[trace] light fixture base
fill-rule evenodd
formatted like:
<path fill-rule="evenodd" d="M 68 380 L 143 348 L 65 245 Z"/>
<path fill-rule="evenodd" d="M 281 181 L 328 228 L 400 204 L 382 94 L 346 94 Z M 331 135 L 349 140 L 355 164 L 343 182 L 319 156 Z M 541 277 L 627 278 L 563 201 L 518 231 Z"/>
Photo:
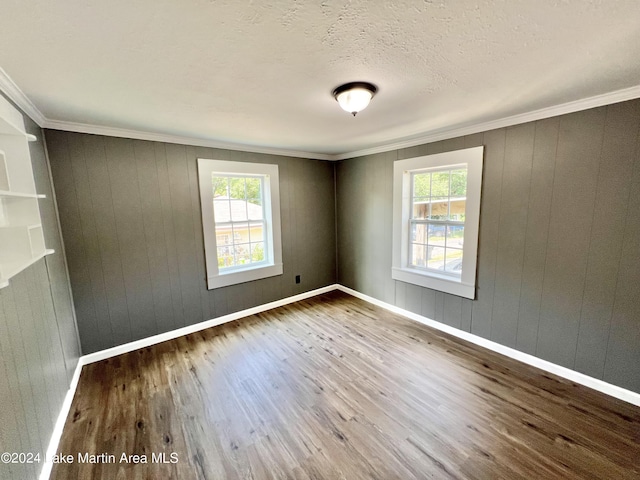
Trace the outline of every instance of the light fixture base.
<path fill-rule="evenodd" d="M 376 86 L 368 82 L 349 82 L 338 87 L 333 90 L 333 96 L 340 105 L 342 109 L 350 113 L 354 116 L 360 111 L 367 107 L 371 99 L 377 93 L 378 89 Z"/>

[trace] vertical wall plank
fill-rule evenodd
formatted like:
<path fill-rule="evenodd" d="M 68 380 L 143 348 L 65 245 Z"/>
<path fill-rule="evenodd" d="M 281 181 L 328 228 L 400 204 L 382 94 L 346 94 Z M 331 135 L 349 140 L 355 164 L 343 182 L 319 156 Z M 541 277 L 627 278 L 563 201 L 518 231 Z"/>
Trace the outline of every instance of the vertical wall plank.
<path fill-rule="evenodd" d="M 427 288 L 422 288 L 422 304 L 421 315 L 422 315 L 432 320 L 435 320 L 435 291 Z"/>
<path fill-rule="evenodd" d="M 113 138 L 106 138 L 105 143 L 107 165 L 111 187 L 116 230 L 120 250 L 129 317 L 129 327 L 132 338 L 139 338 L 151 335 L 157 331 L 156 320 L 153 314 L 153 301 L 147 249 L 144 232 L 140 200 L 140 191 L 132 140 Z M 136 312 L 135 316 L 130 314 Z"/>
<path fill-rule="evenodd" d="M 199 291 L 203 283 L 192 273 L 197 272 L 195 253 L 195 243 L 193 235 L 194 231 L 189 182 L 188 163 L 185 146 L 166 144 L 167 164 L 171 197 L 173 221 L 175 228 L 176 240 L 184 316 L 180 321 L 182 326 L 202 321 L 202 310 Z"/>
<path fill-rule="evenodd" d="M 606 109 L 600 108 L 565 116 L 561 118 L 553 191 L 548 243 L 537 349 L 537 353 L 540 357 L 566 367 L 573 367 L 575 356 L 581 305 L 582 301 L 596 188 Z"/>
<path fill-rule="evenodd" d="M 3 369 L 0 381 L 0 396 L 3 407 L 0 413 L 0 420 L 3 426 L 3 451 L 9 451 L 13 449 L 17 451 L 27 451 L 31 444 L 26 427 L 27 420 L 25 410 L 25 406 L 22 401 L 21 393 L 17 374 L 18 368 L 15 355 L 9 337 L 10 333 L 7 324 L 4 309 L 0 307 L 0 351 L 2 355 L 0 365 Z M 27 478 L 27 475 L 34 473 L 32 465 L 15 465 L 12 469 L 13 478 Z M 0 305 L 3 299 L 2 293 L 0 293 Z"/>
<path fill-rule="evenodd" d="M 460 297 L 448 294 L 443 294 L 443 317 L 442 322 L 456 328 L 461 329 L 462 323 L 462 298 Z"/>
<path fill-rule="evenodd" d="M 100 239 L 98 235 L 97 225 L 101 220 L 101 215 L 92 208 L 92 199 L 91 188 L 85 156 L 84 144 L 81 138 L 73 137 L 67 139 L 67 144 L 75 191 L 76 208 L 78 212 L 80 230 L 77 234 L 82 237 L 73 241 L 72 248 L 81 241 L 81 250 L 84 254 L 82 265 L 86 279 L 81 280 L 81 288 L 91 292 L 89 296 L 80 295 L 87 302 L 81 311 L 90 312 L 94 321 L 92 330 L 84 333 L 85 337 L 92 336 L 87 340 L 87 344 L 98 344 L 104 339 L 112 344 L 113 340 L 112 330 L 109 321 L 109 313 L 107 296 L 101 259 Z M 90 208 L 81 208 L 80 205 L 88 205 Z"/>
<path fill-rule="evenodd" d="M 169 179 L 169 172 L 167 164 L 167 153 L 165 144 L 154 143 L 154 147 L 156 162 L 156 167 L 158 178 L 158 187 L 160 199 L 162 222 L 164 234 L 160 241 L 164 242 L 167 253 L 168 272 L 171 289 L 171 298 L 172 310 L 171 320 L 169 324 L 172 329 L 178 328 L 184 325 L 184 308 L 182 294 L 180 271 L 178 260 L 177 242 L 176 238 L 172 200 Z"/>
<path fill-rule="evenodd" d="M 497 130 L 484 133 L 485 146 L 479 239 L 478 245 L 477 280 L 477 294 L 472 311 L 471 332 L 485 338 L 491 338 L 491 322 L 493 311 L 493 304 L 496 261 L 498 241 L 503 168 L 506 136 L 505 130 Z"/>
<path fill-rule="evenodd" d="M 422 288 L 416 285 L 410 284 L 406 284 L 406 296 L 405 301 L 406 303 L 405 308 L 410 311 L 415 313 L 420 314 L 422 307 Z"/>
<path fill-rule="evenodd" d="M 47 134 L 47 146 L 51 155 L 55 155 L 58 161 L 51 165 L 52 173 L 62 179 L 57 187 L 56 197 L 60 215 L 61 227 L 65 234 L 65 248 L 76 253 L 67 260 L 73 292 L 79 297 L 75 304 L 76 313 L 82 316 L 91 327 L 81 333 L 82 342 L 87 345 L 94 345 L 97 341 L 97 322 L 92 297 L 90 276 L 84 249 L 82 226 L 71 161 L 71 151 L 67 137 L 56 131 Z"/>
<path fill-rule="evenodd" d="M 84 353 L 88 353 L 129 341 L 131 337 L 131 332 L 120 248 L 120 244 L 116 234 L 117 230 L 112 192 L 105 149 L 104 138 L 92 135 L 81 137 L 86 157 L 87 176 L 91 193 L 91 203 L 78 204 L 78 208 L 88 208 L 92 210 L 96 220 L 95 224 L 106 295 L 109 317 L 107 326 L 112 334 L 98 339 L 93 343 L 87 344 L 83 337 L 87 329 L 84 323 L 83 313 L 76 306 L 87 299 L 81 298 L 87 293 L 76 290 L 75 272 L 70 272 L 74 295 L 74 301 Z M 52 165 L 54 180 L 66 174 L 65 165 L 57 165 L 58 152 L 51 152 L 50 156 Z M 60 214 L 63 225 L 63 236 L 66 244 L 70 241 L 77 243 L 78 239 L 73 238 L 73 232 L 68 232 L 63 220 L 66 216 L 65 210 L 61 209 Z M 67 248 L 67 255 L 71 264 L 77 250 L 72 245 Z M 57 179 L 55 183 L 57 191 L 65 187 L 58 188 Z"/>
<path fill-rule="evenodd" d="M 638 212 L 640 212 L 640 135 L 636 144 L 635 162 L 626 214 L 625 226 L 617 279 L 617 285 L 605 364 L 604 380 L 640 393 L 640 303 L 638 297 L 638 286 L 640 282 L 640 224 Z"/>
<path fill-rule="evenodd" d="M 141 214 L 148 261 L 153 303 L 153 313 L 157 329 L 156 332 L 164 332 L 173 330 L 171 285 L 166 244 L 164 240 L 164 229 L 160 193 L 161 189 L 159 183 L 154 144 L 150 142 L 134 141 L 133 146 L 140 197 Z"/>
<path fill-rule="evenodd" d="M 638 103 L 624 103 L 608 106 L 593 216 L 586 274 L 581 311 L 578 342 L 575 363 L 576 370 L 598 378 L 602 377 L 603 373 L 618 273 L 621 258 L 627 207 L 631 185 L 636 146 L 636 142 L 630 140 L 637 134 L 640 124 L 640 111 Z"/>
<path fill-rule="evenodd" d="M 519 307 L 525 246 L 526 231 L 529 202 L 530 175 L 532 164 L 535 124 L 528 123 L 506 129 L 505 149 L 502 180 L 502 188 L 499 223 L 500 227 L 497 248 L 493 306 L 491 326 L 491 339 L 506 346 L 516 347 L 517 321 Z"/>
<path fill-rule="evenodd" d="M 540 310 L 549 225 L 551 202 L 551 194 L 553 184 L 559 125 L 559 117 L 539 121 L 535 123 L 535 136 L 529 202 L 525 240 L 524 260 L 522 275 L 522 284 L 517 322 L 517 331 L 516 348 L 530 354 L 535 354 L 537 343 Z"/>

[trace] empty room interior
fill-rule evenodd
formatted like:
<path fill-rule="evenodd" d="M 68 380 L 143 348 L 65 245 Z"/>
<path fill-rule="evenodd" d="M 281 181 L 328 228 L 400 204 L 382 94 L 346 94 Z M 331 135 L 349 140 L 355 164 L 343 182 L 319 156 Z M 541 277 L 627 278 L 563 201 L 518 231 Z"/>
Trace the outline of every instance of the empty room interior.
<path fill-rule="evenodd" d="M 603 1 L 322 1 L 52 2 L 4 1 L 0 13 L 0 480 L 47 479 L 640 479 L 640 3 L 635 0 Z"/>

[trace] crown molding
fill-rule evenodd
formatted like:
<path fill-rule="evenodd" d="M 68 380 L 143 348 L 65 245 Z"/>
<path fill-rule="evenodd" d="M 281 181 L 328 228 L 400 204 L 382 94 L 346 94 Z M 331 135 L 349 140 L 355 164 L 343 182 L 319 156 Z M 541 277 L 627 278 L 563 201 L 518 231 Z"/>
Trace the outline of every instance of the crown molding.
<path fill-rule="evenodd" d="M 15 83 L 4 70 L 0 66 L 0 92 L 2 92 L 14 103 L 21 109 L 35 122 L 42 128 L 46 125 L 47 119 Z"/>
<path fill-rule="evenodd" d="M 254 153 L 323 160 L 335 160 L 334 155 L 286 149 L 282 149 L 227 142 L 216 140 L 136 130 L 79 123 L 54 120 L 47 119 L 43 128 L 74 132 L 151 141 L 230 150 Z"/>
<path fill-rule="evenodd" d="M 433 131 L 420 135 L 370 148 L 333 155 L 333 160 L 343 160 L 401 149 L 473 134 L 563 115 L 594 108 L 640 98 L 640 85 L 611 92 L 529 112 L 480 123 L 470 124 L 452 128 L 446 128 Z"/>
<path fill-rule="evenodd" d="M 0 66 L 0 90 L 42 128 L 108 136 L 223 149 L 236 151 L 333 161 L 342 160 L 392 151 L 516 125 L 635 99 L 640 98 L 640 85 L 635 86 L 546 108 L 480 123 L 475 123 L 431 131 L 423 134 L 393 141 L 369 148 L 336 154 L 328 154 L 235 143 L 209 139 L 95 125 L 47 119 Z"/>

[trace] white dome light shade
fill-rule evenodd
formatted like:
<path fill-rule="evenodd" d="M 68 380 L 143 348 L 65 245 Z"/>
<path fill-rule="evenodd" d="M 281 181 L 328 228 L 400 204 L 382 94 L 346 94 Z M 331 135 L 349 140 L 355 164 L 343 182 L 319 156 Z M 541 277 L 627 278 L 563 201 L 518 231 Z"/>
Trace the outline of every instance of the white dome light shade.
<path fill-rule="evenodd" d="M 335 89 L 333 94 L 342 109 L 354 115 L 367 107 L 371 99 L 375 94 L 377 89 L 374 85 L 364 82 L 353 82 L 341 86 Z"/>

